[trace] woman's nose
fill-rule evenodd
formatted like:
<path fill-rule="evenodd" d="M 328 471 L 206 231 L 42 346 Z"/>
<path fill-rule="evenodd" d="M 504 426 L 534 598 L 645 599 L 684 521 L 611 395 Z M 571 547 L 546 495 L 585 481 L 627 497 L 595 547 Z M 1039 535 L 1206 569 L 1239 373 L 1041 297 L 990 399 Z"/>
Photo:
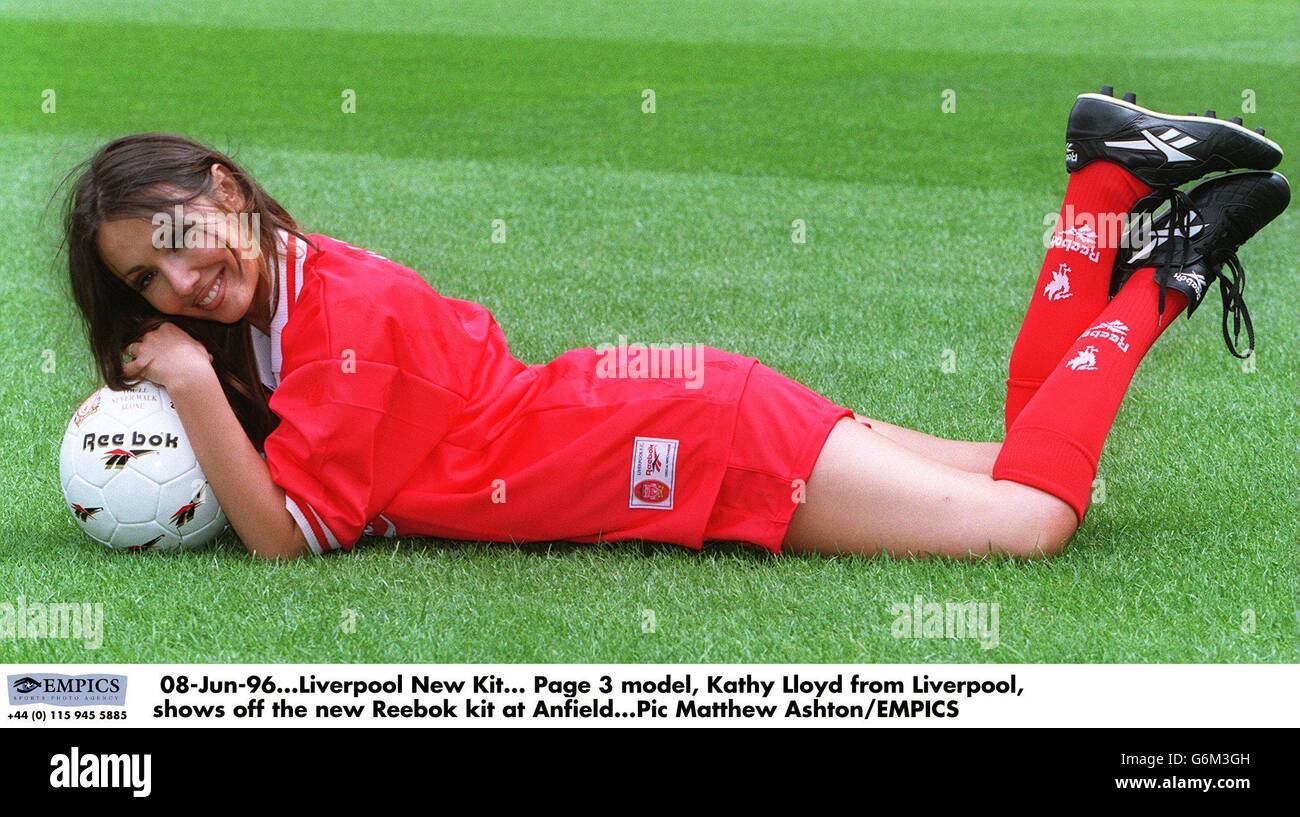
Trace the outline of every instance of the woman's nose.
<path fill-rule="evenodd" d="M 173 259 L 163 265 L 161 271 L 178 297 L 187 302 L 191 301 L 196 294 L 195 289 L 201 282 L 201 276 L 198 270 L 192 268 L 178 259 Z"/>

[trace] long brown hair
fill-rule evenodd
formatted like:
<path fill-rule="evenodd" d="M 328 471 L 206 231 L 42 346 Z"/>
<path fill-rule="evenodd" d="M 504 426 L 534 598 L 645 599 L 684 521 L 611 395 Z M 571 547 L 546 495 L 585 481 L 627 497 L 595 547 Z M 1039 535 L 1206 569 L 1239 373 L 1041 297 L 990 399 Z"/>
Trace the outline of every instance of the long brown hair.
<path fill-rule="evenodd" d="M 261 380 L 246 320 L 231 324 L 160 313 L 142 295 L 114 275 L 100 258 L 96 242 L 98 230 L 105 222 L 126 218 L 149 218 L 212 192 L 211 166 L 217 162 L 226 168 L 244 193 L 244 213 L 257 214 L 258 240 L 264 264 L 260 273 L 273 294 L 272 315 L 278 299 L 276 230 L 284 230 L 306 241 L 290 214 L 228 156 L 183 136 L 166 133 L 142 133 L 114 139 L 70 172 L 62 184 L 77 175 L 66 199 L 63 222 L 72 296 L 80 312 L 98 373 L 106 385 L 117 390 L 129 388 L 122 369 L 125 347 L 166 320 L 178 325 L 207 348 L 229 404 L 258 451 L 277 424 Z"/>

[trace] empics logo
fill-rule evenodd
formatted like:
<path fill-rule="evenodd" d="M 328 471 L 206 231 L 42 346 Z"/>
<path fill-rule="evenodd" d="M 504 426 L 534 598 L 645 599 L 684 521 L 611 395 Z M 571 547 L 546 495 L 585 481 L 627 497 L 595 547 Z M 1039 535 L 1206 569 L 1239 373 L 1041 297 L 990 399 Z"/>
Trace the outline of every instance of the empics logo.
<path fill-rule="evenodd" d="M 151 754 L 81 754 L 79 747 L 73 746 L 67 754 L 60 753 L 52 756 L 50 762 L 52 770 L 49 779 L 51 788 L 116 788 L 131 789 L 133 797 L 148 797 L 151 792 Z"/>
<path fill-rule="evenodd" d="M 23 676 L 13 681 L 12 687 L 14 691 L 20 694 L 29 694 L 37 690 L 41 687 L 41 683 L 35 679 L 29 676 Z"/>
<path fill-rule="evenodd" d="M 34 673 L 26 675 L 8 675 L 9 706 L 18 706 L 41 703 L 56 706 L 125 706 L 127 676 L 111 675 L 87 675 L 73 676 L 49 673 Z"/>

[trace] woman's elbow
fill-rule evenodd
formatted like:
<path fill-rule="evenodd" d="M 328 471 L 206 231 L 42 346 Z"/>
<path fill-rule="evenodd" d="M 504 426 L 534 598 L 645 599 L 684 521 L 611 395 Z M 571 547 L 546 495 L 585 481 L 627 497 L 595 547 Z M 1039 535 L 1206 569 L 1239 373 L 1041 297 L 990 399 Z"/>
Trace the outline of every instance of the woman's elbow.
<path fill-rule="evenodd" d="M 308 554 L 310 550 L 300 529 L 294 526 L 290 538 L 279 542 L 258 544 L 246 543 L 250 555 L 258 558 L 272 560 L 291 560 L 300 558 Z"/>

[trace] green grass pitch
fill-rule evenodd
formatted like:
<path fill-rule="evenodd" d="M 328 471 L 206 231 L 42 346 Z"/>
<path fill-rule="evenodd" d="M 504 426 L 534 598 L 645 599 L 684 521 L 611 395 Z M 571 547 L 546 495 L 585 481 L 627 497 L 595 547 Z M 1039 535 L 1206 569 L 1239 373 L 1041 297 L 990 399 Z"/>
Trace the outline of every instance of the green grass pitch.
<path fill-rule="evenodd" d="M 233 152 L 305 226 L 372 249 L 418 270 L 441 292 L 491 307 L 520 359 L 539 363 L 575 346 L 631 340 L 704 343 L 752 355 L 838 401 L 879 418 L 954 438 L 999 439 L 1007 357 L 1042 256 L 1043 214 L 1056 211 L 1065 185 L 1062 130 L 1074 95 L 1108 83 L 1161 110 L 1239 112 L 1292 150 L 1300 150 L 1297 65 L 1300 6 L 1283 2 L 1203 5 L 1189 17 L 1180 2 L 1122 3 L 758 2 L 549 3 L 533 0 L 377 9 L 364 0 L 333 0 L 322 13 L 279 2 L 228 2 L 186 16 L 173 5 L 126 0 L 94 13 L 73 2 L 0 2 L 5 67 L 0 76 L 0 401 L 6 450 L 0 474 L 0 601 L 103 603 L 103 648 L 58 640 L 0 640 L 0 662 L 923 662 L 1279 662 L 1296 660 L 1297 310 L 1297 207 L 1243 251 L 1260 347 L 1252 372 L 1222 349 L 1216 303 L 1166 334 L 1140 369 L 1100 464 L 1107 493 L 1063 557 L 1033 564 L 770 557 L 740 545 L 711 546 L 701 555 L 665 544 L 495 546 L 413 539 L 370 541 L 353 554 L 279 565 L 251 561 L 231 534 L 206 551 L 161 559 L 107 551 L 85 539 L 61 504 L 56 446 L 75 405 L 96 385 L 57 256 L 57 210 L 45 208 L 56 179 L 108 138 L 136 130 L 175 129 Z M 925 601 L 998 603 L 1001 627 L 996 649 L 971 640 L 893 638 L 891 604 Z M 492 220 L 506 220 L 506 243 L 491 243 Z M 791 242 L 793 220 L 807 223 L 807 243 Z M 655 91 L 655 112 L 643 113 L 643 90 Z M 346 89 L 355 92 L 356 113 L 341 111 Z M 949 89 L 957 110 L 940 111 Z M 949 349 L 957 369 L 940 371 Z"/>

